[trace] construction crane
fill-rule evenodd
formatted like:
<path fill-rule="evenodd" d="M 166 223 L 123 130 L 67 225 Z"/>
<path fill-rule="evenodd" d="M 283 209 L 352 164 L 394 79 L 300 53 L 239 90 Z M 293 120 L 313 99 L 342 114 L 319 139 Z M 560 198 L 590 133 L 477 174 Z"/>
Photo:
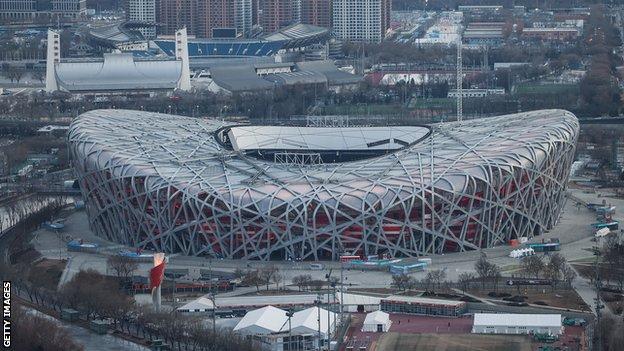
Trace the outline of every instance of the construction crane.
<path fill-rule="evenodd" d="M 456 78 L 456 89 L 457 93 L 456 102 L 456 107 L 457 121 L 460 122 L 463 120 L 463 105 L 462 107 L 463 99 L 463 89 L 462 85 L 463 81 L 462 53 L 462 38 L 460 33 L 457 39 L 457 56 L 456 61 L 457 59 Z"/>

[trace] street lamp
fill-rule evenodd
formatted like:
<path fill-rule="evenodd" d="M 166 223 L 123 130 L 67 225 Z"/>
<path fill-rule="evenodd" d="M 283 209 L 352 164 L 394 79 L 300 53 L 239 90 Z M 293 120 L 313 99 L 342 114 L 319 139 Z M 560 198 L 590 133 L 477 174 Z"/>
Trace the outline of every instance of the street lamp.
<path fill-rule="evenodd" d="M 288 318 L 289 329 L 288 346 L 288 351 L 292 351 L 292 345 L 291 318 L 294 314 L 292 310 L 288 310 L 286 313 L 286 315 Z"/>
<path fill-rule="evenodd" d="M 314 302 L 314 303 L 317 307 L 317 313 L 318 333 L 318 341 L 317 343 L 318 347 L 318 351 L 321 351 L 321 339 L 322 341 L 321 332 L 320 313 L 320 306 L 322 302 L 321 292 L 319 292 L 317 296 L 317 298 Z"/>
<path fill-rule="evenodd" d="M 208 294 L 208 297 L 211 301 L 213 305 L 212 314 L 212 320 L 213 324 L 212 326 L 213 334 L 213 338 L 217 337 L 216 336 L 216 309 L 217 307 L 215 301 L 215 296 L 212 292 Z"/>

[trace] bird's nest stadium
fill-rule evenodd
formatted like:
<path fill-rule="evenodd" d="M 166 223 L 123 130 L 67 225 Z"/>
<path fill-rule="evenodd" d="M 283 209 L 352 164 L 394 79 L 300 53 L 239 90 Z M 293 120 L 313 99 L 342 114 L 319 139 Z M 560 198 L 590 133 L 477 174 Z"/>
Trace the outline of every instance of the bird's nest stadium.
<path fill-rule="evenodd" d="M 234 125 L 226 122 L 128 110 L 96 110 L 81 115 L 70 125 L 69 140 L 72 158 L 86 202 L 90 225 L 97 235 L 124 244 L 172 253 L 246 259 L 337 259 L 341 254 L 362 255 L 387 254 L 392 257 L 414 256 L 471 250 L 505 243 L 512 239 L 538 235 L 554 226 L 561 212 L 579 128 L 577 118 L 564 110 L 543 110 L 483 119 L 423 126 L 365 127 L 319 127 Z"/>

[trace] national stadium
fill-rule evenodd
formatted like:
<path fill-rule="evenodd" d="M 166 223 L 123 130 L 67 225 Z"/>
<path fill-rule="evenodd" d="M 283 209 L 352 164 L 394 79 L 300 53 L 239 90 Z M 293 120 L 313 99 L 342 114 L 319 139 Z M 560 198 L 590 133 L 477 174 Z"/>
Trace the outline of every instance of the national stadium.
<path fill-rule="evenodd" d="M 97 235 L 119 243 L 163 252 L 226 258 L 269 260 L 297 259 L 308 260 L 336 260 L 341 254 L 360 255 L 386 254 L 392 258 L 474 250 L 506 243 L 513 239 L 537 236 L 556 225 L 564 204 L 566 186 L 574 156 L 579 127 L 576 116 L 564 110 L 542 110 L 474 120 L 429 125 L 312 127 L 296 125 L 241 125 L 221 121 L 128 110 L 96 110 L 82 114 L 72 123 L 68 137 L 72 159 L 86 203 L 90 226 Z"/>

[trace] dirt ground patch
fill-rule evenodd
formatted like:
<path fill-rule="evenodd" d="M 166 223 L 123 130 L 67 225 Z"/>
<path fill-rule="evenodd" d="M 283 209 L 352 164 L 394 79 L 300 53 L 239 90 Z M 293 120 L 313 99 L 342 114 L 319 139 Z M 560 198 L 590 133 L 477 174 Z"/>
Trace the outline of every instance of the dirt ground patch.
<path fill-rule="evenodd" d="M 30 268 L 28 274 L 28 280 L 35 282 L 39 285 L 51 290 L 56 290 L 63 271 L 67 263 L 67 260 L 46 259 L 42 259 Z"/>
<path fill-rule="evenodd" d="M 384 334 L 376 345 L 375 351 L 400 351 L 407 350 L 430 351 L 471 351 L 475 350 L 486 351 L 530 351 L 534 348 L 528 336 L 489 335 L 463 334 L 461 335 L 415 334 L 391 333 Z"/>
<path fill-rule="evenodd" d="M 546 286 L 542 287 L 520 287 L 519 291 L 516 287 L 511 288 L 509 287 L 499 288 L 498 293 L 508 293 L 512 296 L 522 296 L 526 297 L 524 301 L 528 303 L 561 308 L 566 308 L 586 311 L 590 311 L 590 309 L 578 294 L 572 289 L 557 289 L 554 292 L 550 286 Z M 488 299 L 494 299 L 488 296 L 489 290 L 486 291 L 478 289 L 468 290 L 469 294 Z M 501 300 L 503 298 L 495 298 Z"/>

